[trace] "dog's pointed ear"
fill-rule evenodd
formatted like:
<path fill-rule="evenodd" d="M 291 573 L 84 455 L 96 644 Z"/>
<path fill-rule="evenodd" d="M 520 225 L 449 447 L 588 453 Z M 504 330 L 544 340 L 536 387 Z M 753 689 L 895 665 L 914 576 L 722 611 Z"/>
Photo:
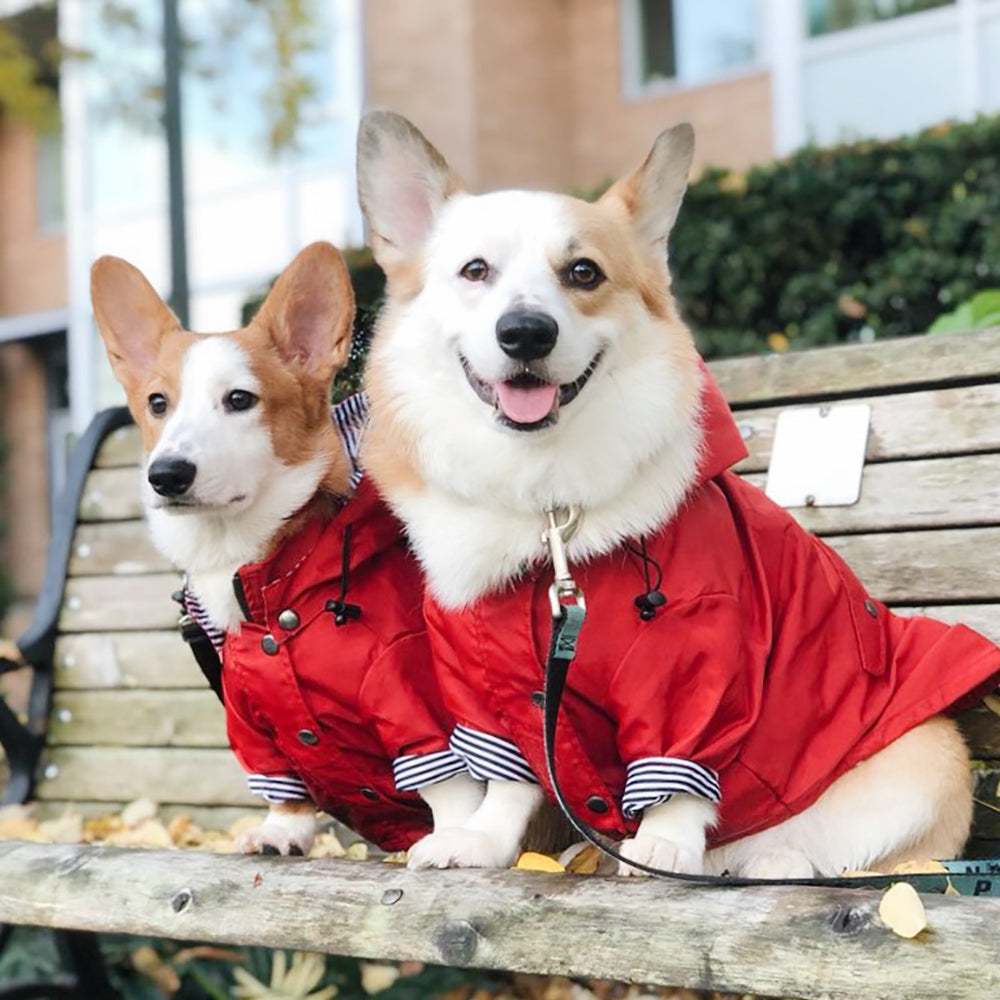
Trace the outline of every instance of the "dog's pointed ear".
<path fill-rule="evenodd" d="M 630 215 L 641 240 L 647 245 L 662 244 L 665 254 L 666 243 L 677 217 L 685 193 L 694 150 L 694 131 L 692 125 L 684 123 L 664 131 L 657 138 L 646 160 L 638 169 L 615 184 L 606 192 L 601 201 L 619 201 Z"/>
<path fill-rule="evenodd" d="M 372 111 L 363 116 L 359 128 L 357 150 L 357 178 L 360 206 L 369 230 L 369 236 L 375 259 L 387 274 L 418 251 L 430 233 L 435 217 L 447 199 L 464 187 L 443 157 L 415 126 L 404 117 L 389 111 Z"/>
<path fill-rule="evenodd" d="M 101 256 L 91 267 L 91 296 L 96 324 L 103 340 L 116 378 L 127 390 L 136 378 L 142 376 L 155 363 L 163 333 L 181 326 L 179 321 L 142 273 L 127 261 L 113 256 Z"/>
<path fill-rule="evenodd" d="M 321 381 L 329 381 L 347 362 L 350 349 L 354 310 L 354 296 L 348 269 L 340 251 L 328 242 L 315 242 L 303 249 L 279 276 L 260 308 L 253 322 L 268 329 L 279 351 L 287 358 L 301 363 L 304 371 Z"/>

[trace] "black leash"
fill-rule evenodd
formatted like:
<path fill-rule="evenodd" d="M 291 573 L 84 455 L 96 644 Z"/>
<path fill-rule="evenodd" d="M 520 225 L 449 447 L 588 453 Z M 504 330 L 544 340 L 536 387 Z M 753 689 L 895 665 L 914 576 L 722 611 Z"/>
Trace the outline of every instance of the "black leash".
<path fill-rule="evenodd" d="M 700 885 L 724 887 L 779 886 L 815 886 L 820 887 L 882 889 L 904 881 L 920 891 L 944 893 L 950 885 L 962 895 L 983 895 L 1000 896 L 1000 859 L 939 862 L 948 870 L 945 874 L 906 874 L 798 879 L 772 879 L 688 874 L 661 869 L 626 858 L 574 812 L 565 797 L 557 777 L 555 742 L 559 714 L 570 665 L 574 657 L 586 614 L 585 598 L 570 575 L 565 555 L 565 545 L 577 525 L 578 515 L 570 510 L 560 523 L 557 511 L 547 511 L 549 526 L 543 537 L 550 547 L 555 577 L 549 594 L 552 613 L 552 630 L 545 674 L 544 707 L 544 752 L 549 779 L 555 799 L 568 821 L 586 840 L 612 859 L 652 876 Z"/>
<path fill-rule="evenodd" d="M 222 682 L 222 663 L 218 652 L 207 633 L 185 606 L 184 591 L 180 590 L 171 595 L 183 609 L 178 624 L 182 638 L 188 645 L 198 665 L 211 688 L 221 702 L 225 704 Z"/>

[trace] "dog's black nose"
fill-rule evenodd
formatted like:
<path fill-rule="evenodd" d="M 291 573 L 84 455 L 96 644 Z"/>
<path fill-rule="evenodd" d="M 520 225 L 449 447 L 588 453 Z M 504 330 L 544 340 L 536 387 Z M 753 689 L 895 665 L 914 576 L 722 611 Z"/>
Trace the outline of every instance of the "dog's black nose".
<path fill-rule="evenodd" d="M 552 351 L 558 336 L 558 325 L 554 318 L 543 312 L 524 310 L 516 310 L 501 315 L 496 324 L 496 334 L 499 345 L 506 355 L 516 360 L 529 361 L 545 357 Z"/>
<path fill-rule="evenodd" d="M 182 496 L 190 487 L 194 481 L 197 469 L 194 464 L 182 458 L 170 457 L 163 457 L 155 460 L 149 468 L 147 475 L 148 481 L 156 493 L 164 497 L 175 498 Z"/>

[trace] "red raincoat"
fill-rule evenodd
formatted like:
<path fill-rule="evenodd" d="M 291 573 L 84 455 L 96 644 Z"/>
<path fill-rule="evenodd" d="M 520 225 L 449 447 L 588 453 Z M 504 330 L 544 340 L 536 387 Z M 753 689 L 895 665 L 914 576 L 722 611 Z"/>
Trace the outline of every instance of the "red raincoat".
<path fill-rule="evenodd" d="M 573 571 L 586 596 L 587 614 L 568 679 L 557 736 L 557 765 L 560 782 L 574 811 L 599 829 L 620 836 L 635 833 L 642 810 L 678 790 L 720 799 L 720 821 L 709 837 L 713 846 L 767 828 L 807 808 L 834 779 L 920 722 L 977 696 L 1000 677 L 1000 648 L 964 626 L 895 616 L 870 596 L 840 558 L 756 489 L 725 469 L 745 453 L 722 397 L 710 386 L 707 397 L 706 446 L 699 482 L 673 520 L 645 539 L 647 554 L 659 564 L 666 602 L 649 622 L 640 620 L 633 600 L 646 590 L 642 560 L 622 547 Z M 425 611 L 441 686 L 459 725 L 454 745 L 487 733 L 477 749 L 488 753 L 489 736 L 510 739 L 547 788 L 540 693 L 551 628 L 548 595 L 552 568 L 546 566 L 530 571 L 509 590 L 487 596 L 466 611 L 445 611 L 428 596 Z"/>
<path fill-rule="evenodd" d="M 389 851 L 405 849 L 431 829 L 431 813 L 416 793 L 396 790 L 400 762 L 431 761 L 439 771 L 433 781 L 465 768 L 446 750 L 451 724 L 442 707 L 430 665 L 428 643 L 421 615 L 422 586 L 419 567 L 402 542 L 399 525 L 366 479 L 333 519 L 317 516 L 266 561 L 241 568 L 239 575 L 248 616 L 238 635 L 227 635 L 223 649 L 223 678 L 229 739 L 238 760 L 249 773 L 261 776 L 297 776 L 318 806 Z M 340 625 L 327 604 L 341 599 L 361 610 Z M 348 578 L 344 588 L 342 561 L 347 530 Z"/>

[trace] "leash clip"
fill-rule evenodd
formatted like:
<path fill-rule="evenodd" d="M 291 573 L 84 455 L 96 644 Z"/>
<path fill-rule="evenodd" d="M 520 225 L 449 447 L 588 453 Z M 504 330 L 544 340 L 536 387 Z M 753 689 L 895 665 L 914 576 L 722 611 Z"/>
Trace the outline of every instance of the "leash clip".
<path fill-rule="evenodd" d="M 542 534 L 542 539 L 548 549 L 554 573 L 554 580 L 549 589 L 549 599 L 553 618 L 559 618 L 562 614 L 564 605 L 573 605 L 585 610 L 585 601 L 583 592 L 577 585 L 570 572 L 566 552 L 566 546 L 576 531 L 581 520 L 581 512 L 577 507 L 561 508 L 552 507 L 545 511 L 548 526 Z"/>

